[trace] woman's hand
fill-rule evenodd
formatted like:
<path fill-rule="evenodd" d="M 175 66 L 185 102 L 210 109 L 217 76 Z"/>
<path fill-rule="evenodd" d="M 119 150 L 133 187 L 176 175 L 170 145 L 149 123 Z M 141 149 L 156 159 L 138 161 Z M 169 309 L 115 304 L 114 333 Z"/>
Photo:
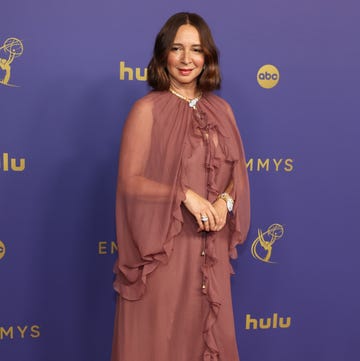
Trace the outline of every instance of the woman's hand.
<path fill-rule="evenodd" d="M 220 218 L 217 210 L 209 201 L 202 197 L 198 194 L 190 189 L 188 189 L 185 194 L 186 198 L 184 202 L 183 202 L 185 206 L 189 211 L 196 219 L 199 226 L 199 231 L 214 231 L 218 230 Z M 201 217 L 207 217 L 208 221 L 205 222 L 201 221 Z M 220 211 L 221 206 L 216 206 Z M 225 204 L 225 209 L 226 207 L 225 203 L 222 199 L 221 201 Z"/>
<path fill-rule="evenodd" d="M 225 226 L 227 218 L 228 210 L 226 202 L 223 199 L 219 198 L 213 203 L 213 206 L 217 213 L 219 217 L 219 221 L 217 223 L 216 231 L 219 231 Z"/>

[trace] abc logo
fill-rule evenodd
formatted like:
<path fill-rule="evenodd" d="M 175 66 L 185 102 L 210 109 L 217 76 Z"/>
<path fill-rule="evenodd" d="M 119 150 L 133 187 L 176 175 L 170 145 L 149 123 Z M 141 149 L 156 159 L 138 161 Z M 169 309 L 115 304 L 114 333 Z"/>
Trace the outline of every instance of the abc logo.
<path fill-rule="evenodd" d="M 5 252 L 6 250 L 4 243 L 0 240 L 0 260 L 5 256 Z"/>
<path fill-rule="evenodd" d="M 268 89 L 275 87 L 278 84 L 280 76 L 279 71 L 274 65 L 268 64 L 263 66 L 258 70 L 257 77 L 258 84 L 263 88 Z"/>

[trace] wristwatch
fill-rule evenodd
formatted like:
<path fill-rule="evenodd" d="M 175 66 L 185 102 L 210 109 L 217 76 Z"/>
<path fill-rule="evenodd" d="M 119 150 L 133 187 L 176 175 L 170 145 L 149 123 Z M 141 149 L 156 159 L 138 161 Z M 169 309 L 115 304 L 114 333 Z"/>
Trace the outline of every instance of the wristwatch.
<path fill-rule="evenodd" d="M 231 196 L 227 193 L 221 193 L 218 197 L 218 199 L 222 199 L 226 202 L 227 208 L 229 212 L 232 212 L 234 203 L 234 201 Z"/>

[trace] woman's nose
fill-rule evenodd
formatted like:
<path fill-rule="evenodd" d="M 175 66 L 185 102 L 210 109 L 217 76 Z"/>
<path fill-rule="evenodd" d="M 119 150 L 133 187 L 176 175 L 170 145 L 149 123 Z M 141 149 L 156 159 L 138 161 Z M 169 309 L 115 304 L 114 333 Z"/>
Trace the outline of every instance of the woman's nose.
<path fill-rule="evenodd" d="M 190 51 L 188 50 L 184 50 L 183 54 L 182 61 L 184 64 L 189 64 L 191 61 Z"/>

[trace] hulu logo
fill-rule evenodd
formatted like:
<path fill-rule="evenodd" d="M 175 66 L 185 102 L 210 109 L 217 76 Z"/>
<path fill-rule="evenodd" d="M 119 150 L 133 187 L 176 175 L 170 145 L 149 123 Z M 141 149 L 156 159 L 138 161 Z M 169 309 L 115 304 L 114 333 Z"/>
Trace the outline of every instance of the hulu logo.
<path fill-rule="evenodd" d="M 252 318 L 250 314 L 246 314 L 245 330 L 246 329 L 247 330 L 254 329 L 252 330 L 263 329 L 270 329 L 283 328 L 281 329 L 289 328 L 291 324 L 291 317 L 286 317 L 285 321 L 284 317 L 279 317 L 277 313 L 274 313 L 272 317 L 255 319 L 257 318 Z"/>
<path fill-rule="evenodd" d="M 21 158 L 18 160 L 15 158 L 9 158 L 9 154 L 7 153 L 3 153 L 0 157 L 0 169 L 1 169 L 5 172 L 12 171 L 19 172 L 24 171 L 25 167 L 25 158 Z"/>
<path fill-rule="evenodd" d="M 124 61 L 120 61 L 120 80 L 134 80 L 134 72 L 136 80 L 141 81 L 146 81 L 147 79 L 147 68 L 144 68 L 142 71 L 140 67 L 137 67 L 134 69 L 130 67 L 125 66 L 125 62 Z"/>

